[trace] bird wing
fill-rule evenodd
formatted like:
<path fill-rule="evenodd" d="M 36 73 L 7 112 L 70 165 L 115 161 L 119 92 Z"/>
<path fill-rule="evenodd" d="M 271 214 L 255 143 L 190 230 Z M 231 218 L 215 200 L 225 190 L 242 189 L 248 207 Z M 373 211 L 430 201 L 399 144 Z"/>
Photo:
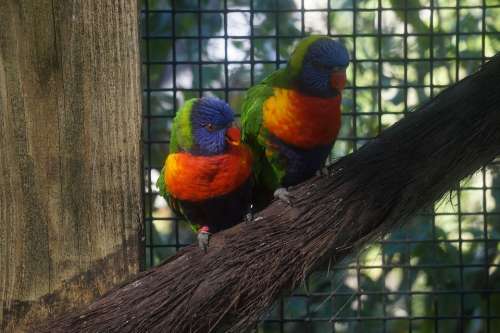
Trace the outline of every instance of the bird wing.
<path fill-rule="evenodd" d="M 254 157 L 254 165 L 253 169 L 257 187 L 260 185 L 268 189 L 273 190 L 279 186 L 280 178 L 285 174 L 285 169 L 279 157 L 270 146 L 269 134 L 263 126 L 263 108 L 264 104 L 270 97 L 274 96 L 274 88 L 283 85 L 284 70 L 279 70 L 274 72 L 260 83 L 254 86 L 248 90 L 242 105 L 241 117 L 242 127 L 242 141 L 249 145 L 252 150 Z"/>
<path fill-rule="evenodd" d="M 159 194 L 166 200 L 169 206 L 173 211 L 176 215 L 180 216 L 184 215 L 183 214 L 178 201 L 173 197 L 169 193 L 167 185 L 165 181 L 165 169 L 166 167 L 164 166 L 161 171 L 160 175 L 156 183 L 156 187 L 157 186 L 159 190 Z"/>

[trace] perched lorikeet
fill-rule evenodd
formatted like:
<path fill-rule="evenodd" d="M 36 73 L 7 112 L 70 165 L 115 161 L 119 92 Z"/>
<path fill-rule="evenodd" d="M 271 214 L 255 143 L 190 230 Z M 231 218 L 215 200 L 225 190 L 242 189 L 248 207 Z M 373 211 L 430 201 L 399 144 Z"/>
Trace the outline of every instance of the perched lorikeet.
<path fill-rule="evenodd" d="M 164 196 L 172 209 L 186 218 L 198 232 L 199 247 L 206 251 L 211 233 L 230 227 L 240 222 L 247 212 L 250 204 L 252 187 L 252 157 L 250 149 L 245 145 L 240 143 L 240 130 L 233 126 L 233 110 L 224 102 L 214 97 L 188 100 L 177 113 L 173 123 L 170 141 L 169 152 L 157 184 L 161 195 Z"/>
<path fill-rule="evenodd" d="M 257 206 L 266 196 L 269 201 L 273 195 L 290 204 L 290 196 L 286 188 L 297 184 L 322 171 L 327 158 L 337 137 L 341 123 L 341 94 L 346 82 L 346 71 L 349 61 L 348 52 L 342 44 L 325 36 L 311 36 L 301 40 L 293 52 L 286 67 L 272 73 L 260 83 L 247 91 L 242 107 L 242 140 L 252 148 L 254 155 L 254 171 L 256 178 Z"/>

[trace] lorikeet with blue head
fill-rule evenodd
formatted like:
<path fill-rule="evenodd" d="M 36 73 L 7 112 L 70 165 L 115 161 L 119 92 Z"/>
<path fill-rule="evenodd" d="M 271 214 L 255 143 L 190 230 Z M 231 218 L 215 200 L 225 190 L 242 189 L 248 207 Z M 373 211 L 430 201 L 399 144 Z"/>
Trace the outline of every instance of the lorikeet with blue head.
<path fill-rule="evenodd" d="M 337 137 L 341 124 L 341 95 L 346 82 L 346 71 L 349 61 L 349 56 L 345 47 L 337 41 L 325 36 L 310 36 L 300 41 L 293 52 L 285 68 L 273 72 L 260 83 L 247 91 L 242 107 L 242 139 L 252 148 L 254 155 L 254 171 L 256 179 L 254 200 L 257 206 L 262 206 L 268 203 L 274 196 L 290 204 L 291 200 L 287 187 L 298 184 L 324 170 L 326 160 Z"/>
<path fill-rule="evenodd" d="M 202 98 L 188 100 L 177 113 L 172 126 L 168 156 L 157 183 L 160 193 L 164 197 L 175 212 L 184 216 L 198 233 L 198 245 L 206 252 L 211 234 L 230 227 L 240 222 L 248 211 L 251 199 L 252 183 L 252 157 L 250 149 L 240 141 L 240 130 L 233 126 L 234 116 L 233 111 L 225 102 L 215 98 Z"/>

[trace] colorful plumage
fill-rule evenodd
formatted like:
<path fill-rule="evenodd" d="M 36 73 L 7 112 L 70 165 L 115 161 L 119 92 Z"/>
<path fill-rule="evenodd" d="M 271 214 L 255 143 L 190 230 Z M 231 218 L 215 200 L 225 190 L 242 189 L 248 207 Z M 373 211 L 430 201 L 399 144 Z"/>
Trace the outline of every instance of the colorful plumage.
<path fill-rule="evenodd" d="M 231 108 L 223 101 L 213 98 L 190 99 L 177 113 L 173 123 L 169 152 L 157 184 L 161 195 L 164 196 L 172 209 L 186 218 L 198 232 L 200 248 L 207 249 L 210 234 L 230 227 L 240 222 L 247 212 L 250 204 L 252 185 L 252 157 L 250 149 L 245 145 L 240 143 L 240 130 L 233 126 L 234 117 Z"/>
<path fill-rule="evenodd" d="M 342 44 L 325 36 L 310 36 L 300 41 L 285 68 L 274 72 L 259 84 L 249 89 L 242 107 L 242 121 L 243 141 L 249 144 L 254 154 L 254 170 L 256 178 L 256 198 L 259 206 L 266 203 L 273 194 L 287 202 L 291 202 L 286 188 L 304 181 L 322 170 L 340 129 L 341 119 L 341 94 L 346 81 L 345 71 L 349 61 L 348 52 Z"/>

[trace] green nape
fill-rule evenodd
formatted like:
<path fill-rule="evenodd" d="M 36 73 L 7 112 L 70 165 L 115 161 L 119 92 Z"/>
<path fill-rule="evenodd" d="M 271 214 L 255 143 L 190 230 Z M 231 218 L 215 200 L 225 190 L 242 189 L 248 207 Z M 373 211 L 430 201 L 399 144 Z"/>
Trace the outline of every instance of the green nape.
<path fill-rule="evenodd" d="M 191 111 L 194 105 L 199 99 L 194 98 L 187 101 L 177 112 L 172 125 L 170 137 L 169 154 L 181 151 L 189 151 L 193 145 L 193 141 L 191 121 Z M 169 200 L 169 193 L 165 179 L 165 167 L 164 165 L 156 184 L 159 190 L 159 194 L 165 198 L 174 211 L 176 209 L 172 206 Z"/>
<path fill-rule="evenodd" d="M 191 112 L 194 105 L 200 99 L 194 98 L 187 101 L 177 112 L 172 125 L 170 140 L 169 153 L 174 153 L 180 151 L 189 151 L 193 144 L 193 140 L 191 118 Z"/>
<path fill-rule="evenodd" d="M 297 78 L 299 77 L 302 68 L 302 64 L 306 53 L 310 45 L 316 41 L 320 39 L 331 39 L 327 36 L 317 35 L 312 35 L 301 40 L 295 48 L 289 60 L 286 68 L 283 68 L 272 73 L 261 82 L 261 84 L 268 85 L 275 87 L 279 87 L 288 89 L 293 88 Z"/>
<path fill-rule="evenodd" d="M 288 63 L 287 69 L 291 78 L 296 78 L 299 74 L 301 70 L 303 61 L 306 53 L 310 45 L 316 41 L 320 39 L 331 39 L 327 36 L 319 35 L 311 35 L 301 40 L 298 44 L 294 50 Z"/>

